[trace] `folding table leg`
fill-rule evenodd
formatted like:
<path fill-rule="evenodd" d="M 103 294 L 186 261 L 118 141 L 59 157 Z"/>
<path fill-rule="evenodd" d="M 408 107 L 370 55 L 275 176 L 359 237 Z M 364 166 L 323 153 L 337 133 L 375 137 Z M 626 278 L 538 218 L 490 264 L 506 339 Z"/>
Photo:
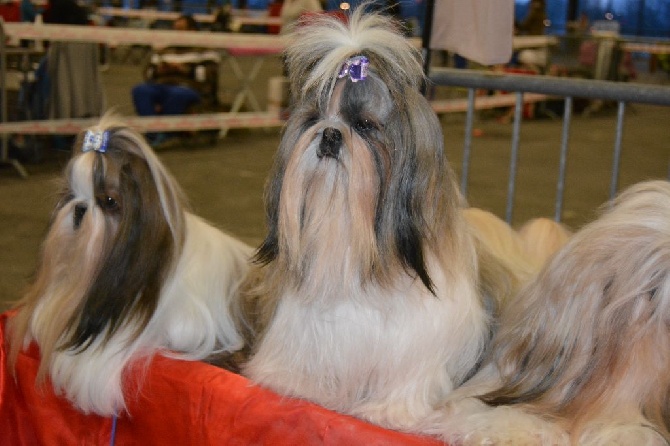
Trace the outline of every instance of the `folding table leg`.
<path fill-rule="evenodd" d="M 23 166 L 19 161 L 13 158 L 9 157 L 8 149 L 9 143 L 6 133 L 2 137 L 0 149 L 0 164 L 8 164 L 12 166 L 19 174 L 23 178 L 28 178 L 28 173 Z"/>
<path fill-rule="evenodd" d="M 234 114 L 239 112 L 246 100 L 248 101 L 253 111 L 260 112 L 261 108 L 255 95 L 251 87 L 252 83 L 257 76 L 264 62 L 264 56 L 255 57 L 254 63 L 248 74 L 244 74 L 238 62 L 235 57 L 228 55 L 229 64 L 235 77 L 239 83 L 239 90 L 236 95 L 231 106 L 230 113 Z M 227 135 L 228 128 L 223 127 L 218 134 L 221 139 Z"/>

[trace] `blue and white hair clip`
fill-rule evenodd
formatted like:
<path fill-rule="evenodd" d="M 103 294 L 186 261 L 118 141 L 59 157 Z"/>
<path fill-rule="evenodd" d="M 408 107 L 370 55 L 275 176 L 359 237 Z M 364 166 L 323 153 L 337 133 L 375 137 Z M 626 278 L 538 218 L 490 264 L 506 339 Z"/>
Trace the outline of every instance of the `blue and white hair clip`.
<path fill-rule="evenodd" d="M 369 61 L 367 57 L 363 56 L 354 56 L 346 61 L 338 74 L 338 78 L 342 78 L 348 76 L 352 82 L 357 82 L 366 79 L 368 72 Z"/>
<path fill-rule="evenodd" d="M 107 146 L 109 138 L 109 131 L 97 131 L 87 130 L 84 136 L 82 148 L 82 152 L 87 152 L 92 150 L 101 153 L 105 153 L 107 149 Z"/>

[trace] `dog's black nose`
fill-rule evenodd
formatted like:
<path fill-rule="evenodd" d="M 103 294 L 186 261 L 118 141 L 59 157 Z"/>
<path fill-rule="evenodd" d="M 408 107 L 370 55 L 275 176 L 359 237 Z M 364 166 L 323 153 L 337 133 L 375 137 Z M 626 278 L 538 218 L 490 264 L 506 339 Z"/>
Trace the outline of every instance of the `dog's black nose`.
<path fill-rule="evenodd" d="M 322 137 L 317 151 L 317 155 L 319 158 L 326 157 L 331 157 L 337 159 L 339 155 L 342 139 L 342 135 L 340 131 L 334 128 L 330 127 L 323 130 Z"/>
<path fill-rule="evenodd" d="M 79 228 L 81 224 L 81 222 L 87 210 L 87 206 L 83 204 L 78 204 L 74 206 L 73 221 L 73 225 L 75 230 Z"/>

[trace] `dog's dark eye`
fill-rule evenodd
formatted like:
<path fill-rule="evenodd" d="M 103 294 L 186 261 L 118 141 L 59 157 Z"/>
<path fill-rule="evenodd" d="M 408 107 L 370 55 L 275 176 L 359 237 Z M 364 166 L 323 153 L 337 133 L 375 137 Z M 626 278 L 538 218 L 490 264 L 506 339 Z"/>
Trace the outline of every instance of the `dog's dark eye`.
<path fill-rule="evenodd" d="M 305 128 L 309 128 L 316 124 L 318 122 L 319 118 L 320 117 L 316 114 L 311 114 L 313 115 L 309 115 L 305 120 L 304 125 Z"/>
<path fill-rule="evenodd" d="M 114 208 L 118 206 L 117 202 L 114 198 L 107 196 L 104 200 L 104 206 L 109 209 L 110 209 Z"/>
<path fill-rule="evenodd" d="M 110 196 L 106 195 L 105 196 L 99 197 L 97 200 L 98 206 L 105 210 L 111 211 L 115 211 L 119 209 L 119 204 L 116 199 Z"/>
<path fill-rule="evenodd" d="M 372 120 L 366 119 L 360 119 L 354 123 L 354 130 L 359 133 L 367 133 L 371 131 L 372 130 L 376 129 L 376 125 Z"/>

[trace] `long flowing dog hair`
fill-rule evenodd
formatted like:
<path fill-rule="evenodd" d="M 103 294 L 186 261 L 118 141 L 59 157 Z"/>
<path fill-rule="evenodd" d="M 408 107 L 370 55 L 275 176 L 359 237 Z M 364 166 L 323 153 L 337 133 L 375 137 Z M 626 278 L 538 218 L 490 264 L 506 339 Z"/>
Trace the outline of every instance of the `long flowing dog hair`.
<path fill-rule="evenodd" d="M 490 334 L 490 313 L 479 283 L 480 267 L 476 241 L 461 211 L 465 204 L 445 157 L 440 122 L 418 89 L 424 80 L 419 51 L 400 33 L 397 24 L 384 15 L 364 14 L 365 4 L 354 11 L 346 23 L 327 15 L 314 16 L 297 28 L 285 55 L 295 106 L 285 128 L 265 195 L 268 234 L 256 255 L 260 270 L 251 276 L 246 311 L 257 324 L 252 327 L 252 356 L 242 371 L 257 382 L 284 394 L 309 399 L 332 409 L 358 416 L 383 426 L 409 430 L 473 371 Z M 365 57 L 369 64 L 366 78 L 355 82 L 340 72 L 347 63 Z"/>
<path fill-rule="evenodd" d="M 600 218 L 578 231 L 558 253 L 554 255 L 539 276 L 503 311 L 500 326 L 493 343 L 491 360 L 476 377 L 460 391 L 467 396 L 485 393 L 478 398 L 454 399 L 441 428 L 445 438 L 455 444 L 485 444 L 598 445 L 618 444 L 659 445 L 670 443 L 670 256 L 670 182 L 650 181 L 630 187 L 613 202 L 604 207 Z"/>
<path fill-rule="evenodd" d="M 35 279 L 17 306 L 18 312 L 10 321 L 11 346 L 8 364 L 14 365 L 20 350 L 32 341 L 36 341 L 42 354 L 37 379 L 43 383 L 48 374 L 57 391 L 62 392 L 84 411 L 109 415 L 125 408 L 124 387 L 132 387 L 132 383 L 124 383 L 124 373 L 132 360 L 160 350 L 174 350 L 181 358 L 202 359 L 219 350 L 235 350 L 242 342 L 231 318 L 229 306 L 247 269 L 251 248 L 221 232 L 187 211 L 183 192 L 141 136 L 124 125 L 114 115 L 107 115 L 89 131 L 109 134 L 106 152 L 82 151 L 83 132 L 75 142 L 71 161 L 67 165 L 59 199 L 49 225 Z"/>
<path fill-rule="evenodd" d="M 310 17 L 298 30 L 287 53 L 287 63 L 293 92 L 299 104 L 287 125 L 266 194 L 266 210 L 270 231 L 256 258 L 265 263 L 277 260 L 299 265 L 298 259 L 307 256 L 305 242 L 297 243 L 301 231 L 324 224 L 319 221 L 309 225 L 306 218 L 334 220 L 326 201 L 320 214 L 302 213 L 314 207 L 310 202 L 348 193 L 347 212 L 355 212 L 346 223 L 357 230 L 365 223 L 371 231 L 360 235 L 356 257 L 366 260 L 360 266 L 372 276 L 390 268 L 377 265 L 391 259 L 398 259 L 432 291 L 433 287 L 426 267 L 424 250 L 427 246 L 436 246 L 443 234 L 453 232 L 450 227 L 454 220 L 450 215 L 461 203 L 453 181 L 453 174 L 444 157 L 441 131 L 437 118 L 417 89 L 423 80 L 419 52 L 397 34 L 398 28 L 383 15 L 363 15 L 363 8 L 358 8 L 346 23 L 329 16 Z M 323 131 L 324 125 L 318 122 L 330 103 L 339 69 L 346 59 L 358 54 L 367 56 L 374 70 L 365 82 L 345 84 L 339 96 L 351 102 L 352 118 L 361 120 L 351 124 L 371 126 L 364 138 L 373 147 L 352 155 L 337 177 L 324 178 L 318 166 L 308 164 L 319 160 L 294 157 L 296 147 L 306 149 L 313 137 Z M 344 190 L 336 181 L 362 181 Z M 384 112 L 386 122 L 377 122 L 371 111 Z M 354 133 L 344 132 L 344 145 L 351 145 Z M 310 189 L 324 189 L 320 196 L 312 198 Z M 367 100 L 368 108 L 360 110 Z"/>

